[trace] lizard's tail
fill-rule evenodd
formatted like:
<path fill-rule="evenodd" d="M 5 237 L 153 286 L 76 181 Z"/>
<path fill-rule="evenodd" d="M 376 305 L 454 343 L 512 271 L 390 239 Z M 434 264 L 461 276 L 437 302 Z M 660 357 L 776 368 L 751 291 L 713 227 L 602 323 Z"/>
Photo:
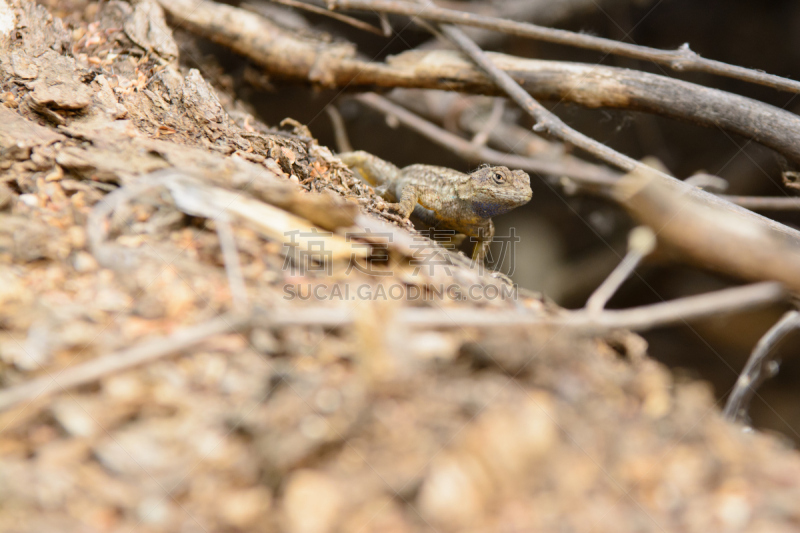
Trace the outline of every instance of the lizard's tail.
<path fill-rule="evenodd" d="M 392 164 L 364 151 L 354 151 L 337 154 L 344 164 L 352 169 L 360 177 L 369 184 L 375 186 L 383 185 L 386 181 L 396 177 L 400 174 L 399 168 Z"/>

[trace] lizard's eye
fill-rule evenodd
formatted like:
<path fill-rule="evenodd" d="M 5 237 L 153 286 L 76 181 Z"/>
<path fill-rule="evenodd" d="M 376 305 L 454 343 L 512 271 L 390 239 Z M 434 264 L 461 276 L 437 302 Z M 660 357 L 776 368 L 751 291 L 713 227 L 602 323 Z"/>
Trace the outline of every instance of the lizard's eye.
<path fill-rule="evenodd" d="M 493 176 L 493 181 L 498 184 L 501 184 L 505 182 L 505 177 L 500 173 L 495 173 Z"/>

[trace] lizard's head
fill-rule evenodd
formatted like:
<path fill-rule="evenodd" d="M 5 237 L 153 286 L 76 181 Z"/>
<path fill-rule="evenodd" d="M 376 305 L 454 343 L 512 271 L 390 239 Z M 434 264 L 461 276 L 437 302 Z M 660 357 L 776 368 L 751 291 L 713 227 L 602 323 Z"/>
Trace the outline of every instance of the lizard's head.
<path fill-rule="evenodd" d="M 472 190 L 472 204 L 474 212 L 484 218 L 489 218 L 503 214 L 517 207 L 526 203 L 531 199 L 532 194 L 529 175 L 521 170 L 513 171 L 503 166 L 490 167 L 486 166 L 479 169 L 470 174 Z"/>

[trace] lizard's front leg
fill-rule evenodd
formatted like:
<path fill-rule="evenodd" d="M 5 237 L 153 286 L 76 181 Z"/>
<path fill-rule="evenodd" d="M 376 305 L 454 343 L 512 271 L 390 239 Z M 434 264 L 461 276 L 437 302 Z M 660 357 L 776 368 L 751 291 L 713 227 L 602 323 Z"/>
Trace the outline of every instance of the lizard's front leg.
<path fill-rule="evenodd" d="M 409 218 L 414 209 L 417 204 L 420 195 L 420 191 L 417 186 L 409 184 L 403 187 L 399 202 L 390 204 L 388 205 L 395 210 L 405 219 Z"/>
<path fill-rule="evenodd" d="M 495 230 L 492 220 L 488 220 L 487 223 L 476 228 L 476 232 L 477 242 L 473 252 L 473 261 L 483 263 L 488 250 L 494 236 Z"/>

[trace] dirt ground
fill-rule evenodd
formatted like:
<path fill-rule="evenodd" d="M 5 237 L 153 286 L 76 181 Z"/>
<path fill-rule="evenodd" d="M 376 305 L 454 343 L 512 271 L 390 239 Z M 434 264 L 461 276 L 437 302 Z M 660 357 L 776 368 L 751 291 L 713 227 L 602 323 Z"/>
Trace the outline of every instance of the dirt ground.
<path fill-rule="evenodd" d="M 226 89 L 225 73 L 205 77 L 187 66 L 157 4 L 150 2 L 53 2 L 41 6 L 24 0 L 0 0 L 0 301 L 0 393 L 40 378 L 50 382 L 75 367 L 157 339 L 152 352 L 197 324 L 212 324 L 220 331 L 159 359 L 3 405 L 0 415 L 0 532 L 286 531 L 301 533 L 388 531 L 794 531 L 800 528 L 800 457 L 784 440 L 723 421 L 709 384 L 678 377 L 648 356 L 644 339 L 624 330 L 600 336 L 574 335 L 560 327 L 471 326 L 457 323 L 419 328 L 397 319 L 405 311 L 437 307 L 448 312 L 525 309 L 547 317 L 561 310 L 542 296 L 522 290 L 514 297 L 491 299 L 444 294 L 413 303 L 361 297 L 324 303 L 313 291 L 419 289 L 424 293 L 434 283 L 502 292 L 512 286 L 506 277 L 460 264 L 428 273 L 410 263 L 401 239 L 413 237 L 413 227 L 385 210 L 382 199 L 361 182 L 298 122 L 268 128 Z M 333 247 L 330 269 L 287 269 L 286 231 L 318 228 Z M 222 241 L 227 221 L 211 211 L 222 201 L 242 208 L 232 226 L 246 298 L 261 318 L 241 326 Z M 369 234 L 346 239 L 342 231 L 365 219 L 394 238 L 385 248 Z M 353 250 L 372 268 L 368 273 L 351 265 Z M 261 212 L 261 224 L 243 216 L 246 208 Z M 135 189 L 150 174 L 150 188 Z M 119 190 L 138 191 L 122 199 Z"/>

